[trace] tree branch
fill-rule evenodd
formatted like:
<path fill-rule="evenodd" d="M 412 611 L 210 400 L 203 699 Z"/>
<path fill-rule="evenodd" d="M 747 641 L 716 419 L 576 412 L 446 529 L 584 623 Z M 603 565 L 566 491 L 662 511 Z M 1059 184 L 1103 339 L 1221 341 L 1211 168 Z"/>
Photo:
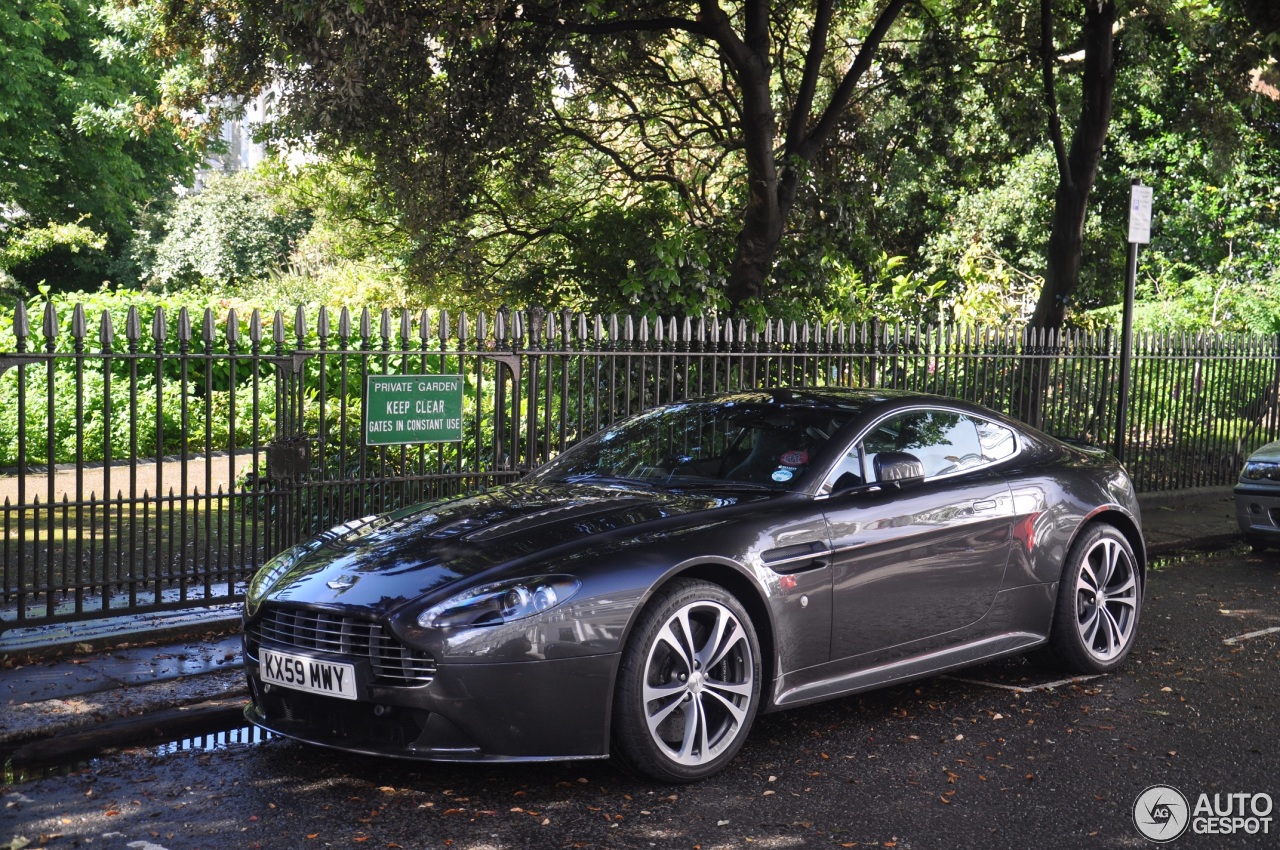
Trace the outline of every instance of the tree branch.
<path fill-rule="evenodd" d="M 858 83 L 871 66 L 875 53 L 908 0 L 891 0 L 881 12 L 860 48 L 854 61 L 845 75 L 818 123 L 791 154 L 809 161 L 831 133 L 851 100 Z"/>
<path fill-rule="evenodd" d="M 822 62 L 826 52 L 826 43 L 831 23 L 833 4 L 832 0 L 818 0 L 814 24 L 810 37 L 801 84 L 792 109 L 786 137 L 784 150 L 789 152 L 798 148 L 804 135 L 821 71 Z"/>
<path fill-rule="evenodd" d="M 1050 139 L 1053 147 L 1061 180 L 1069 186 L 1073 183 L 1056 95 L 1054 71 L 1054 49 L 1052 0 L 1041 0 L 1041 35 L 1040 56 L 1042 81 L 1048 114 Z"/>

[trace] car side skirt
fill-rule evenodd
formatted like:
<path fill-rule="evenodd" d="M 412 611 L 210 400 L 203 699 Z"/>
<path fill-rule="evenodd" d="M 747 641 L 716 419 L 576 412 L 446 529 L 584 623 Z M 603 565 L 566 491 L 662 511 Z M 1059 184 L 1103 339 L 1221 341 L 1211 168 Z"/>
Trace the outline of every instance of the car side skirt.
<path fill-rule="evenodd" d="M 975 624 L 943 637 L 919 642 L 915 652 L 910 645 L 894 648 L 886 657 L 899 656 L 879 663 L 851 665 L 848 660 L 840 665 L 824 665 L 833 675 L 812 677 L 813 671 L 803 678 L 793 675 L 778 682 L 769 710 L 788 708 L 931 676 L 1002 657 L 1023 653 L 1045 642 L 1048 635 L 1040 629 L 1050 618 L 1056 584 L 1040 584 L 1000 592 L 989 613 Z"/>

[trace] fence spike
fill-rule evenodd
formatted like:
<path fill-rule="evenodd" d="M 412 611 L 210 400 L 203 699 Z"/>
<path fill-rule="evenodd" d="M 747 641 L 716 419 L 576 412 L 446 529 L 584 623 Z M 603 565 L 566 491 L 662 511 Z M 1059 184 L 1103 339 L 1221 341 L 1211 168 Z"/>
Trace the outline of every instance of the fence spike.
<path fill-rule="evenodd" d="M 207 352 L 215 340 L 216 327 L 215 326 L 215 320 L 212 308 L 206 307 L 203 315 L 202 324 L 202 339 Z"/>
<path fill-rule="evenodd" d="M 507 309 L 504 305 L 497 310 L 495 314 L 494 327 L 494 335 L 495 343 L 501 344 L 505 342 L 507 334 L 506 320 L 507 316 Z"/>
<path fill-rule="evenodd" d="M 329 312 L 326 306 L 322 305 L 319 309 L 317 320 L 317 335 L 322 348 L 331 332 Z"/>
<path fill-rule="evenodd" d="M 56 341 L 59 331 L 57 312 L 55 307 L 52 301 L 46 301 L 43 313 L 43 322 L 42 329 L 46 344 L 52 348 L 52 344 Z"/>
<path fill-rule="evenodd" d="M 573 328 L 573 311 L 565 309 L 561 311 L 561 326 L 559 326 L 559 343 L 557 347 L 563 351 L 567 351 L 572 348 Z"/>
<path fill-rule="evenodd" d="M 654 329 L 654 341 L 660 346 L 664 341 L 665 331 L 663 318 L 659 317 L 655 320 Z"/>
<path fill-rule="evenodd" d="M 307 324 L 306 311 L 304 306 L 300 304 L 295 308 L 294 325 L 295 337 L 299 348 L 304 347 L 307 334 Z"/>
<path fill-rule="evenodd" d="M 410 312 L 407 308 L 401 311 L 400 324 L 400 337 L 403 346 L 407 346 L 412 334 L 412 320 Z"/>
<path fill-rule="evenodd" d="M 440 345 L 442 349 L 446 347 L 447 342 L 450 338 L 451 330 L 451 324 L 449 314 L 447 309 L 442 309 L 438 316 L 438 328 Z"/>
<path fill-rule="evenodd" d="M 239 340 L 239 322 L 235 307 L 228 309 L 227 320 L 227 328 L 226 335 L 228 344 L 232 346 L 237 345 Z"/>
<path fill-rule="evenodd" d="M 73 309 L 71 325 L 71 335 L 76 342 L 82 342 L 87 335 L 87 323 L 83 307 L 80 303 L 77 303 Z"/>
<path fill-rule="evenodd" d="M 103 351 L 108 352 L 112 347 L 114 339 L 114 332 L 111 314 L 109 310 L 104 309 L 101 316 L 99 334 L 99 339 Z"/>
<path fill-rule="evenodd" d="M 647 344 L 649 340 L 649 327 L 648 318 L 645 316 L 641 316 L 639 322 L 638 335 L 639 341 L 643 344 Z"/>
<path fill-rule="evenodd" d="M 263 337 L 263 331 L 260 311 L 258 308 L 254 308 L 250 315 L 249 326 L 249 335 L 251 343 L 255 345 L 260 345 Z"/>
<path fill-rule="evenodd" d="M 14 333 L 20 343 L 24 343 L 30 334 L 30 325 L 25 303 L 20 299 L 16 302 L 14 318 Z"/>
<path fill-rule="evenodd" d="M 723 340 L 727 347 L 732 347 L 734 340 L 734 330 L 732 320 L 725 320 Z"/>
<path fill-rule="evenodd" d="M 593 326 L 593 338 L 597 348 L 601 347 L 605 332 L 603 316 L 597 313 L 594 317 Z"/>
<path fill-rule="evenodd" d="M 180 343 L 189 344 L 192 337 L 192 325 L 187 307 L 184 306 L 179 309 L 178 324 L 178 338 Z"/>
<path fill-rule="evenodd" d="M 543 336 L 546 310 L 538 305 L 527 310 L 527 315 L 529 326 L 529 347 L 536 349 L 542 348 L 544 340 Z"/>
<path fill-rule="evenodd" d="M 486 313 L 482 310 L 477 315 L 475 335 L 478 349 L 483 350 L 486 346 L 488 340 L 487 333 L 488 333 Z"/>
<path fill-rule="evenodd" d="M 513 337 L 518 346 L 523 345 L 522 341 L 525 337 L 525 315 L 524 311 L 518 310 L 513 312 L 512 329 Z"/>
<path fill-rule="evenodd" d="M 577 318 L 578 333 L 577 334 L 579 344 L 585 344 L 588 336 L 588 316 L 584 313 L 578 313 Z"/>
<path fill-rule="evenodd" d="M 135 342 L 141 338 L 141 323 L 139 314 L 136 306 L 130 306 L 127 314 L 126 321 L 125 335 L 131 342 Z"/>
<path fill-rule="evenodd" d="M 154 342 L 160 344 L 165 342 L 167 338 L 168 328 L 168 320 L 163 306 L 157 308 L 153 316 L 151 331 L 151 336 Z"/>
<path fill-rule="evenodd" d="M 620 335 L 619 332 L 619 322 L 618 315 L 615 313 L 610 315 L 609 320 L 608 332 L 610 341 L 612 343 L 616 343 Z"/>
<path fill-rule="evenodd" d="M 282 311 L 277 309 L 274 313 L 272 321 L 272 340 L 278 347 L 282 347 L 286 339 L 285 323 Z"/>
<path fill-rule="evenodd" d="M 349 308 L 344 305 L 341 309 L 339 317 L 339 337 L 343 342 L 345 348 L 345 342 L 351 338 L 352 334 L 352 321 Z"/>

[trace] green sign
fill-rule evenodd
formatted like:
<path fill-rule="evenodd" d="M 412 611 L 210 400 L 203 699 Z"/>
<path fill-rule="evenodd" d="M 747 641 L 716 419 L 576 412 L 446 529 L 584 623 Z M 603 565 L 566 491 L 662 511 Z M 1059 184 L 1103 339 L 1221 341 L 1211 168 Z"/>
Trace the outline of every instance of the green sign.
<path fill-rule="evenodd" d="M 459 375 L 383 375 L 368 377 L 365 410 L 365 444 L 370 445 L 384 445 L 433 442 L 456 442 L 462 439 L 463 378 Z"/>

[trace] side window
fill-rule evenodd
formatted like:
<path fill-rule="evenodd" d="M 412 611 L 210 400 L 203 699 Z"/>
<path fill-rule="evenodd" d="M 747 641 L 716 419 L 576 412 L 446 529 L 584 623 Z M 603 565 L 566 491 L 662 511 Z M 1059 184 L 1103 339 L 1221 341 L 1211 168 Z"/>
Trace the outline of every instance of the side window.
<path fill-rule="evenodd" d="M 975 422 L 984 460 L 994 462 L 1010 458 L 1017 450 L 1017 442 L 1012 430 L 1004 426 L 986 420 L 978 419 Z"/>
<path fill-rule="evenodd" d="M 884 421 L 864 439 L 866 466 L 863 471 L 865 480 L 875 481 L 875 456 L 883 452 L 904 452 L 912 454 L 922 462 L 926 478 L 956 473 L 982 465 L 990 460 L 981 441 L 977 421 L 960 413 L 938 410 L 914 410 Z M 1012 445 L 1012 432 L 1005 431 Z M 993 450 L 999 450 L 993 437 Z"/>

